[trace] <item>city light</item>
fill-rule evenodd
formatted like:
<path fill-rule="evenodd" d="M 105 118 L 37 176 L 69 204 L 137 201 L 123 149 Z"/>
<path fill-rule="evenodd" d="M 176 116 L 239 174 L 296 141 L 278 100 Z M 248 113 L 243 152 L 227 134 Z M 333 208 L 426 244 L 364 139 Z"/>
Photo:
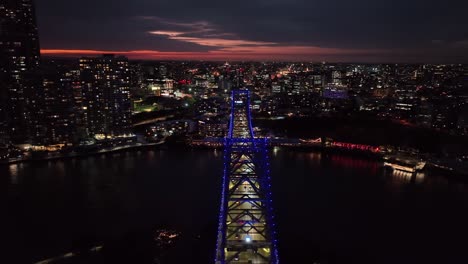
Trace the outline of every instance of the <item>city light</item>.
<path fill-rule="evenodd" d="M 439 3 L 396 0 L 384 5 L 378 1 L 266 1 L 199 3 L 190 0 L 170 1 L 58 1 L 0 0 L 0 188 L 4 194 L 0 242 L 5 245 L 1 263 L 76 263 L 124 262 L 244 264 L 273 264 L 284 263 L 374 263 L 379 260 L 391 263 L 468 263 L 468 255 L 460 241 L 467 232 L 468 174 L 468 47 L 466 19 L 467 1 Z"/>

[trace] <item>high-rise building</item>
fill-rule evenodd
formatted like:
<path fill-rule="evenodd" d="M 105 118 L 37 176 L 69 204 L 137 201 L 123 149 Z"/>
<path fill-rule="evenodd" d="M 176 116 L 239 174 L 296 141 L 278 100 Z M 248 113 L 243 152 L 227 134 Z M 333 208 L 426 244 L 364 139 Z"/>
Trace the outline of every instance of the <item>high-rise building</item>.
<path fill-rule="evenodd" d="M 309 76 L 309 86 L 310 86 L 312 91 L 319 92 L 325 85 L 325 77 L 323 74 L 319 73 L 315 73 Z"/>
<path fill-rule="evenodd" d="M 73 94 L 73 77 L 68 73 L 53 64 L 48 65 L 42 62 L 42 65 L 33 71 L 31 71 L 24 75 L 22 83 L 28 113 L 27 124 L 27 131 L 28 139 L 26 142 L 36 145 L 65 144 L 72 143 L 75 132 L 75 106 Z"/>
<path fill-rule="evenodd" d="M 271 90 L 273 94 L 275 94 L 283 92 L 283 87 L 277 82 L 272 82 L 272 88 Z"/>
<path fill-rule="evenodd" d="M 227 93 L 227 92 L 231 91 L 232 85 L 231 81 L 223 77 L 219 79 L 218 84 L 218 89 L 220 89 L 222 93 L 223 92 Z"/>
<path fill-rule="evenodd" d="M 26 97 L 34 95 L 25 91 L 24 84 L 25 73 L 32 70 L 38 66 L 40 53 L 38 34 L 36 23 L 34 7 L 32 0 L 1 0 L 0 3 L 0 109 L 0 143 L 8 143 L 10 140 L 16 143 L 21 143 L 30 138 L 30 130 L 29 126 L 32 112 L 28 104 L 32 102 Z"/>
<path fill-rule="evenodd" d="M 161 65 L 159 68 L 158 73 L 159 71 L 159 76 L 162 77 L 166 77 L 167 75 L 167 67 L 165 65 Z"/>
<path fill-rule="evenodd" d="M 341 85 L 342 83 L 342 72 L 337 70 L 333 70 L 335 71 L 332 71 L 332 83 L 337 85 Z"/>
<path fill-rule="evenodd" d="M 102 57 L 96 58 L 84 58 L 80 59 L 80 65 L 82 89 L 82 107 L 84 111 L 84 118 L 86 125 L 88 136 L 119 136 L 129 132 L 131 121 L 130 76 L 128 59 L 124 57 L 116 57 L 113 55 L 103 55 Z"/>
<path fill-rule="evenodd" d="M 45 128 L 45 143 L 50 144 L 68 144 L 74 141 L 76 119 L 75 106 L 73 90 L 73 86 L 74 80 L 72 76 L 62 73 L 57 74 L 56 72 L 45 74 L 42 79 L 44 95 L 43 96 L 43 119 L 46 125 Z"/>

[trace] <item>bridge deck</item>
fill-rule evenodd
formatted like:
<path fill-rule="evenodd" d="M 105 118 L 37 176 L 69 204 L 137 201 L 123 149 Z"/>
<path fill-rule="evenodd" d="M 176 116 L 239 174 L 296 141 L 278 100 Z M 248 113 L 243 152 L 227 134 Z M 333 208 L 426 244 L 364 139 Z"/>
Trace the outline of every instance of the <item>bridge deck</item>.
<path fill-rule="evenodd" d="M 275 235 L 271 203 L 271 199 L 268 156 L 267 152 L 268 142 L 264 139 L 254 139 L 250 115 L 249 94 L 247 90 L 233 91 L 232 98 L 230 128 L 228 136 L 224 141 L 225 149 L 224 160 L 225 164 L 218 235 L 216 259 L 216 264 L 233 263 L 255 263 L 259 264 L 278 263 Z"/>

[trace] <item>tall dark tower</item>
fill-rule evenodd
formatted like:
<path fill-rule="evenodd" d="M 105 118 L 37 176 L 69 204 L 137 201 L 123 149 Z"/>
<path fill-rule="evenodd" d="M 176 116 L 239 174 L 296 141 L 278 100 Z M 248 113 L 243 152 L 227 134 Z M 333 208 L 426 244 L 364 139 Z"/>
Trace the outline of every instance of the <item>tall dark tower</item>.
<path fill-rule="evenodd" d="M 0 0 L 0 143 L 5 143 L 10 140 L 19 143 L 27 138 L 29 131 L 28 127 L 30 117 L 28 107 L 29 103 L 36 103 L 34 96 L 31 92 L 25 91 L 25 74 L 38 66 L 40 57 L 40 49 L 33 0 Z"/>
<path fill-rule="evenodd" d="M 103 135 L 110 136 L 119 136 L 127 134 L 130 130 L 131 107 L 130 92 L 130 72 L 128 59 L 125 57 L 116 57 L 110 54 L 106 54 L 101 57 L 95 58 L 81 58 L 80 63 L 84 116 L 89 136 Z"/>

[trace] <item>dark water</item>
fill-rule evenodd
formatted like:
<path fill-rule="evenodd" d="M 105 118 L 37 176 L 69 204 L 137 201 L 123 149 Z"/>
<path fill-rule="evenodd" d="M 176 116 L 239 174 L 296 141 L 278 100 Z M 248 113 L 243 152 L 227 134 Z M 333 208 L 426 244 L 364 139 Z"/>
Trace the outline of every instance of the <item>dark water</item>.
<path fill-rule="evenodd" d="M 114 154 L 71 160 L 12 165 L 0 167 L 1 217 L 0 221 L 1 263 L 29 263 L 67 252 L 86 243 L 105 243 L 134 232 L 150 232 L 159 228 L 171 228 L 183 233 L 185 246 L 175 249 L 167 263 L 184 263 L 181 256 L 194 259 L 191 263 L 211 263 L 214 255 L 222 163 L 222 153 L 212 151 L 157 150 Z M 272 174 L 277 224 L 279 230 L 280 256 L 282 263 L 423 263 L 468 263 L 467 243 L 468 239 L 468 182 L 427 173 L 413 177 L 384 171 L 379 163 L 354 157 L 307 152 L 289 152 L 280 149 L 272 157 Z"/>

